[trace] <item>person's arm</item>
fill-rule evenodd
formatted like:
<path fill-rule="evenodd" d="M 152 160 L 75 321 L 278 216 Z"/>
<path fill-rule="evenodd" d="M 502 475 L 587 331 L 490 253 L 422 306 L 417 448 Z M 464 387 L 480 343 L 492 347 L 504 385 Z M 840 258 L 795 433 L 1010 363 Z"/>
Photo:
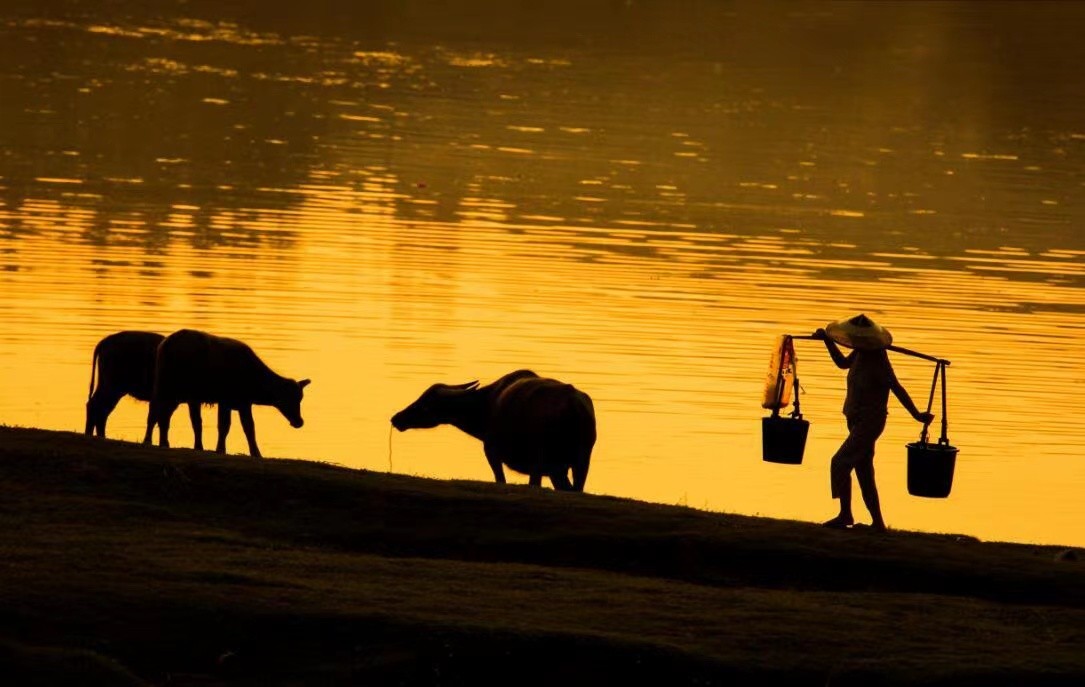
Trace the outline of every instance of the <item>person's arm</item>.
<path fill-rule="evenodd" d="M 846 356 L 844 356 L 837 346 L 835 342 L 828 336 L 823 328 L 819 328 L 813 333 L 813 337 L 823 341 L 833 361 L 838 368 L 845 369 L 850 368 L 854 360 L 855 352 L 853 351 Z"/>
<path fill-rule="evenodd" d="M 910 397 L 908 393 L 896 377 L 894 373 L 890 370 L 890 389 L 900 402 L 905 409 L 911 414 L 914 419 L 924 424 L 928 424 L 933 422 L 934 416 L 932 413 L 919 411 Z"/>

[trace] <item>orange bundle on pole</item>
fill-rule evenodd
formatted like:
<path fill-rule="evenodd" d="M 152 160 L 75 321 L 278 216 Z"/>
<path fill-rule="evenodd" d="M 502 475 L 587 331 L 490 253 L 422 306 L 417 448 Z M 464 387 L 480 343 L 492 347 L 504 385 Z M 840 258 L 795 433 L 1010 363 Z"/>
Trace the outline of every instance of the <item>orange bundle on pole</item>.
<path fill-rule="evenodd" d="M 797 370 L 797 360 L 791 335 L 780 335 L 772 354 L 763 392 L 762 407 L 772 410 L 772 415 L 762 418 L 763 461 L 788 464 L 801 464 L 810 423 L 802 418 L 799 401 L 799 386 Z M 779 411 L 793 402 L 794 408 L 789 417 L 782 417 Z"/>
<path fill-rule="evenodd" d="M 763 391 L 762 408 L 773 410 L 775 416 L 783 408 L 791 403 L 791 396 L 795 373 L 795 352 L 792 337 L 786 334 L 779 336 L 771 355 Z"/>

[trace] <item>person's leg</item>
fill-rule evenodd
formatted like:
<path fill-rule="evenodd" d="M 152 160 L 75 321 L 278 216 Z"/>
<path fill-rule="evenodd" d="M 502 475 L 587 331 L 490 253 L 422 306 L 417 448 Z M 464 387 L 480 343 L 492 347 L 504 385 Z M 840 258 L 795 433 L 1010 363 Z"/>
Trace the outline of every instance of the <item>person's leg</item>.
<path fill-rule="evenodd" d="M 855 523 L 851 508 L 851 467 L 848 463 L 847 454 L 842 455 L 847 442 L 845 443 L 833 458 L 831 462 L 830 471 L 831 493 L 833 498 L 839 500 L 839 514 L 823 524 L 827 527 L 846 528 Z"/>
<path fill-rule="evenodd" d="M 844 528 L 854 525 L 854 519 L 851 508 L 851 473 L 857 453 L 856 441 L 854 437 L 853 424 L 849 418 L 848 423 L 849 435 L 832 458 L 830 465 L 830 484 L 832 497 L 839 500 L 839 514 L 822 524 L 827 527 Z"/>
<path fill-rule="evenodd" d="M 879 531 L 886 531 L 886 526 L 881 511 L 879 497 L 875 481 L 873 460 L 856 466 L 855 471 L 864 503 L 872 518 L 872 527 Z"/>
<path fill-rule="evenodd" d="M 875 480 L 874 458 L 876 442 L 885 428 L 885 418 L 876 417 L 857 421 L 852 433 L 860 444 L 866 447 L 861 459 L 856 462 L 854 469 L 864 503 L 872 519 L 872 527 L 879 531 L 885 531 L 886 527 L 880 507 L 880 501 Z"/>

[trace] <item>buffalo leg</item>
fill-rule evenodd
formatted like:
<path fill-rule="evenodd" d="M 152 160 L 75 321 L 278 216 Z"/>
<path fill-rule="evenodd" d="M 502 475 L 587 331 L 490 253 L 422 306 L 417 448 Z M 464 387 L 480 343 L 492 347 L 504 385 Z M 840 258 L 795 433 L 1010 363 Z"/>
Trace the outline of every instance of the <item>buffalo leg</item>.
<path fill-rule="evenodd" d="M 496 482 L 500 484 L 505 484 L 506 481 L 501 460 L 492 449 L 484 445 L 484 451 L 488 462 L 493 472 Z"/>
<path fill-rule="evenodd" d="M 188 405 L 190 419 L 192 426 L 194 437 L 194 449 L 199 450 L 203 450 L 202 435 L 202 420 L 201 411 L 199 403 L 191 402 Z"/>
<path fill-rule="evenodd" d="M 251 405 L 244 405 L 238 408 L 241 424 L 247 439 L 250 451 L 250 455 L 255 458 L 260 458 L 262 457 L 257 445 L 255 433 L 255 428 Z"/>
<path fill-rule="evenodd" d="M 168 436 L 171 419 L 179 403 L 175 402 L 160 402 L 156 403 L 152 401 L 152 413 L 159 427 L 159 447 L 169 448 L 169 441 Z"/>
<path fill-rule="evenodd" d="M 220 403 L 218 407 L 218 438 L 215 451 L 221 454 L 225 453 L 226 449 L 226 439 L 231 426 L 231 414 L 232 410 L 230 406 Z"/>
<path fill-rule="evenodd" d="M 573 489 L 572 484 L 568 480 L 567 471 L 555 471 L 549 475 L 552 484 L 555 490 L 565 491 L 569 491 Z"/>
<path fill-rule="evenodd" d="M 572 487 L 573 491 L 582 492 L 584 489 L 590 464 L 590 453 L 574 460 L 572 466 L 572 474 L 573 478 Z"/>
<path fill-rule="evenodd" d="M 535 473 L 530 475 L 529 481 L 529 485 L 533 487 L 540 487 L 541 485 L 542 475 L 539 473 Z"/>
<path fill-rule="evenodd" d="M 85 434 L 89 436 L 96 433 L 100 437 L 104 437 L 106 421 L 124 394 L 118 394 L 99 387 L 87 402 L 86 409 L 86 419 Z"/>
<path fill-rule="evenodd" d="M 153 429 L 155 425 L 155 420 L 154 415 L 155 407 L 153 404 L 149 404 L 146 421 L 146 429 L 143 441 L 141 442 L 145 445 L 151 445 L 152 441 Z"/>

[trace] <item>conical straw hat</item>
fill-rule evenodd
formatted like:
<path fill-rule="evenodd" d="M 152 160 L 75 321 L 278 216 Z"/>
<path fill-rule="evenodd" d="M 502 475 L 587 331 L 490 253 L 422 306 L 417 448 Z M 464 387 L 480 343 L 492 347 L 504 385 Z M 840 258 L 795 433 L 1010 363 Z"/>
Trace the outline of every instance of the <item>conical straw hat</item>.
<path fill-rule="evenodd" d="M 827 325 L 825 329 L 827 335 L 838 344 L 855 349 L 867 350 L 886 349 L 892 342 L 892 335 L 888 330 L 870 320 L 865 314 L 860 314 L 848 319 L 836 321 Z"/>

